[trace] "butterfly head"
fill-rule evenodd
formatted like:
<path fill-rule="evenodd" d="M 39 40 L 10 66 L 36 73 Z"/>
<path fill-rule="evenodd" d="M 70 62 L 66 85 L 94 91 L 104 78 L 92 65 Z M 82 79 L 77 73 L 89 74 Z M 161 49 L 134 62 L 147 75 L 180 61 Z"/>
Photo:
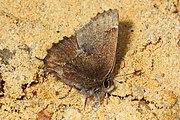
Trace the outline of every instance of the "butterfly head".
<path fill-rule="evenodd" d="M 105 95 L 113 91 L 115 87 L 113 81 L 109 80 L 105 80 L 105 81 L 101 83 L 101 85 L 96 86 L 98 87 L 94 87 L 90 89 L 82 89 L 81 91 L 88 97 L 92 97 L 97 101 L 101 100 L 100 99 L 105 97 Z"/>

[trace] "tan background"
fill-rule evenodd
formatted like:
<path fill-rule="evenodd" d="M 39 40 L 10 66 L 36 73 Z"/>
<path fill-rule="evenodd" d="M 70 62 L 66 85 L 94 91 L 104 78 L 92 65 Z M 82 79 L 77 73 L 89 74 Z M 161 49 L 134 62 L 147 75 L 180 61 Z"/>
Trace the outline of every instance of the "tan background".
<path fill-rule="evenodd" d="M 0 119 L 4 120 L 23 119 L 30 120 L 47 118 L 56 119 L 102 119 L 139 120 L 143 119 L 162 120 L 176 120 L 180 119 L 180 40 L 179 5 L 178 0 L 100 0 L 33 0 L 0 0 L 0 90 Z M 56 79 L 51 75 L 44 77 L 42 68 L 44 63 L 35 57 L 44 58 L 47 54 L 46 49 L 50 48 L 53 42 L 58 42 L 64 36 L 69 36 L 74 34 L 74 32 L 80 28 L 99 12 L 110 9 L 119 9 L 120 23 L 120 27 L 117 57 L 118 64 L 116 66 L 117 73 L 115 80 L 116 89 L 109 98 L 107 105 L 105 101 L 98 107 L 92 107 L 93 100 L 88 99 L 85 110 L 83 108 L 85 97 L 76 90 L 69 91 L 69 87 Z M 69 93 L 68 97 L 62 99 L 58 99 Z"/>

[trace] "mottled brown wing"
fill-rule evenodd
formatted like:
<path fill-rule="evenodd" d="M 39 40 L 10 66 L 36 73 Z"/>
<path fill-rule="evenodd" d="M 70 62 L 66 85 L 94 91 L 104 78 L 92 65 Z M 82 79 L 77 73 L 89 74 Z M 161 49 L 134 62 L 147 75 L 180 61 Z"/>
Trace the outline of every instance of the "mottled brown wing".
<path fill-rule="evenodd" d="M 116 49 L 118 36 L 118 32 L 119 18 L 118 12 L 115 8 L 114 10 L 111 9 L 102 13 L 97 14 L 97 16 L 91 19 L 91 21 L 79 30 L 76 34 L 78 44 L 80 48 L 81 49 L 86 52 L 89 53 L 94 54 L 99 56 L 100 58 L 99 62 L 96 62 L 96 66 L 98 66 L 100 67 L 95 69 L 100 73 L 97 77 L 96 75 L 97 79 L 101 80 L 106 77 L 113 68 L 115 60 Z M 94 61 L 94 59 L 90 59 L 93 61 Z"/>
<path fill-rule="evenodd" d="M 73 76 L 71 77 L 73 78 L 67 80 L 62 77 L 65 76 L 66 69 L 68 68 L 68 63 L 71 63 L 73 59 L 75 59 L 77 56 L 78 45 L 76 39 L 76 37 L 72 36 L 70 38 L 66 37 L 62 38 L 64 39 L 58 42 L 60 43 L 54 43 L 52 47 L 48 50 L 47 49 L 48 54 L 47 55 L 44 59 L 45 69 L 46 72 L 50 72 L 54 73 L 57 77 L 62 78 L 62 81 L 69 85 L 73 85 L 71 83 L 71 79 L 72 81 L 74 76 L 75 78 L 76 72 L 75 75 L 70 73 L 74 72 L 73 70 L 69 71 L 70 74 L 69 77 Z"/>
<path fill-rule="evenodd" d="M 116 47 L 118 34 L 118 30 L 119 20 L 118 12 L 115 8 L 114 10 L 111 9 L 102 13 L 98 13 L 96 17 L 92 18 L 90 22 L 81 28 L 76 34 L 77 39 L 79 47 L 82 49 L 87 52 L 98 54 L 101 54 L 102 52 L 101 50 L 105 43 L 112 42 L 110 43 L 111 45 L 109 46 L 113 46 L 111 48 L 107 48 L 109 51 L 110 49 L 112 50 L 110 51 L 114 53 L 116 51 Z M 107 40 L 106 33 L 107 32 L 114 28 L 117 31 L 114 31 L 116 35 L 115 34 L 116 39 L 111 39 L 110 36 Z M 110 59 L 112 59 L 111 57 Z"/>
<path fill-rule="evenodd" d="M 52 72 L 56 73 L 56 76 L 60 77 L 62 81 L 71 86 L 74 86 L 79 89 L 86 88 L 86 89 L 91 88 L 95 88 L 101 84 L 102 84 L 105 78 L 109 73 L 113 67 L 115 59 L 116 48 L 118 33 L 118 14 L 117 10 L 110 10 L 103 13 L 99 14 L 94 18 L 90 22 L 77 32 L 75 37 L 65 38 L 57 44 L 54 44 L 50 50 L 48 50 L 48 53 L 44 60 L 46 70 Z"/>

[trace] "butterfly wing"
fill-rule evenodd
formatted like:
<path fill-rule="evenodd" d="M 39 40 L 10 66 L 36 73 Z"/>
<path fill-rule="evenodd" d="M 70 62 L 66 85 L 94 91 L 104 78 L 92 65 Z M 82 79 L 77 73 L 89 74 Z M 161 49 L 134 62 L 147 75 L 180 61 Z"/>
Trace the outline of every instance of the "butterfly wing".
<path fill-rule="evenodd" d="M 94 76 L 93 75 L 91 76 L 95 77 L 99 80 L 104 80 L 104 79 L 110 72 L 113 68 L 114 66 L 116 50 L 118 35 L 118 31 L 119 19 L 118 12 L 115 8 L 114 10 L 111 9 L 102 13 L 97 14 L 97 16 L 91 19 L 91 21 L 82 28 L 76 33 L 77 41 L 80 48 L 81 49 L 86 52 L 92 54 L 99 56 L 98 60 L 91 58 L 91 61 L 94 61 L 96 66 L 94 70 Z M 95 73 L 97 70 L 99 74 L 98 75 Z"/>
<path fill-rule="evenodd" d="M 102 84 L 102 83 L 109 73 L 113 67 L 115 59 L 116 48 L 118 33 L 118 14 L 117 10 L 110 10 L 103 13 L 99 14 L 94 18 L 86 25 L 76 33 L 76 35 L 69 38 L 65 37 L 63 40 L 58 43 L 53 45 L 51 49 L 48 50 L 48 54 L 44 59 L 45 67 L 46 71 L 54 72 L 58 78 L 59 76 L 63 82 L 71 86 L 75 86 L 78 89 L 83 89 L 95 88 Z"/>
<path fill-rule="evenodd" d="M 48 53 L 44 59 L 44 61 L 43 59 L 45 65 L 44 68 L 46 72 L 54 73 L 56 76 L 62 79 L 62 81 L 71 86 L 73 86 L 72 81 L 76 82 L 76 79 L 75 79 L 78 74 L 74 73 L 77 72 L 73 70 L 73 66 L 72 69 L 67 69 L 72 66 L 69 65 L 69 63 L 71 63 L 73 59 L 75 59 L 77 55 L 78 45 L 76 39 L 76 37 L 72 36 L 70 38 L 66 37 L 62 38 L 64 39 L 58 42 L 60 43 L 53 43 L 53 46 L 48 50 L 47 51 Z M 69 79 L 67 78 L 62 77 L 64 76 L 69 77 Z M 69 73 L 68 75 L 66 74 Z"/>

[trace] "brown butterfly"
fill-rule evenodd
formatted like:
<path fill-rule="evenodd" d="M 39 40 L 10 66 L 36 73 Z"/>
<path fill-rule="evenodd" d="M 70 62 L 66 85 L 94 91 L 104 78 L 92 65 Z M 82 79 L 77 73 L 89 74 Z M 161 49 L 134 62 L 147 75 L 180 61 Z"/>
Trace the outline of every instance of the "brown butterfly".
<path fill-rule="evenodd" d="M 43 59 L 45 66 L 45 71 L 54 73 L 57 77 L 61 79 L 61 81 L 72 87 L 77 89 L 87 97 L 94 97 L 98 101 L 113 89 L 114 87 L 113 81 L 108 79 L 110 75 L 114 68 L 115 62 L 115 58 L 116 50 L 118 35 L 118 31 L 119 19 L 118 12 L 115 8 L 114 10 L 110 9 L 110 10 L 99 13 L 93 18 L 91 19 L 89 23 L 76 32 L 76 34 L 70 37 L 65 37 L 60 41 L 58 43 L 54 43 L 52 47 L 48 51 L 47 49 L 48 55 Z"/>

